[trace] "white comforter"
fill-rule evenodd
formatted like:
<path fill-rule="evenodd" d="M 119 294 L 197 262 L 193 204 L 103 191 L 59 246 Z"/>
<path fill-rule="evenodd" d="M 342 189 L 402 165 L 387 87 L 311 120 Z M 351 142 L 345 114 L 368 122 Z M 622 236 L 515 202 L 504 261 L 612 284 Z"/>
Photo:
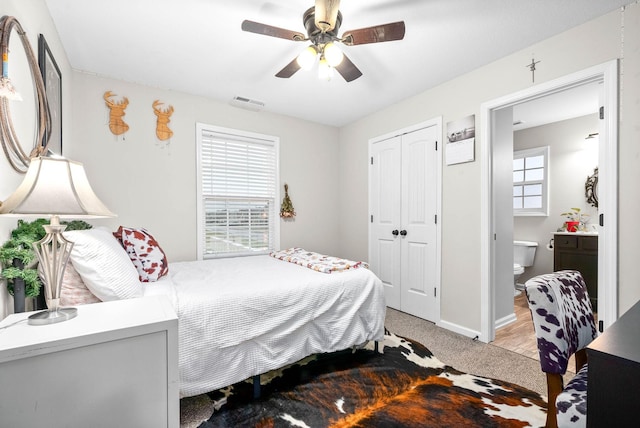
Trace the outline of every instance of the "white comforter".
<path fill-rule="evenodd" d="M 384 332 L 385 305 L 383 288 L 379 279 L 368 269 L 360 268 L 332 274 L 321 273 L 265 255 L 169 264 L 169 275 L 146 287 L 145 295 L 164 294 L 170 297 L 179 319 L 179 366 L 182 397 L 192 396 L 223 387 L 299 360 L 311 354 L 345 349 L 372 340 L 382 340 Z"/>

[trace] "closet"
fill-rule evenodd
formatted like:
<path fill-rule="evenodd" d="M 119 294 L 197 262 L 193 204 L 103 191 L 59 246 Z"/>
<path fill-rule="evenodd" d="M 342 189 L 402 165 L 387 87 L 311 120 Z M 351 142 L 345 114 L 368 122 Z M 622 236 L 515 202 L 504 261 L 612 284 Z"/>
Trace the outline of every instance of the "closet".
<path fill-rule="evenodd" d="M 369 229 L 369 260 L 371 269 L 384 283 L 387 306 L 438 323 L 440 314 L 440 250 L 438 217 L 439 211 L 441 163 L 439 140 L 442 134 L 440 118 L 403 131 L 369 140 L 369 206 L 370 210 Z"/>

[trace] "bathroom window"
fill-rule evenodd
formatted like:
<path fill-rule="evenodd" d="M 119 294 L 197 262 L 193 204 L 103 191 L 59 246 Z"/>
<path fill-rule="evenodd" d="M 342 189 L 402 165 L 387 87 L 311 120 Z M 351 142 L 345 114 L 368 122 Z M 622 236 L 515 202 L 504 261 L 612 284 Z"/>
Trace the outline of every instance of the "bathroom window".
<path fill-rule="evenodd" d="M 530 149 L 514 151 L 513 168 L 513 205 L 514 215 L 519 216 L 548 216 L 548 168 L 549 146 Z"/>

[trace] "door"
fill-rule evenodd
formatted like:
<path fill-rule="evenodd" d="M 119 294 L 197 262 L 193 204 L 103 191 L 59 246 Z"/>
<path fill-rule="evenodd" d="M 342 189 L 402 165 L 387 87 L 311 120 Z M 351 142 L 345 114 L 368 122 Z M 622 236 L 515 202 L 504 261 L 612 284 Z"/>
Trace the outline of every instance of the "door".
<path fill-rule="evenodd" d="M 390 307 L 401 310 L 401 291 L 400 286 L 401 278 L 400 271 L 401 267 L 399 230 L 401 222 L 401 148 L 401 136 L 388 139 L 372 144 L 371 151 L 370 195 L 371 213 L 370 244 L 370 266 L 372 270 L 384 284 L 386 304 Z"/>
<path fill-rule="evenodd" d="M 370 262 L 373 270 L 383 282 L 388 306 L 428 320 L 439 321 L 439 302 L 438 287 L 439 271 L 437 251 L 437 205 L 438 167 L 437 144 L 438 126 L 432 126 L 373 143 L 371 150 L 371 198 L 372 216 Z"/>
<path fill-rule="evenodd" d="M 513 108 L 509 107 L 494 112 L 493 123 L 496 131 L 492 148 L 493 152 L 493 161 L 492 165 L 493 219 L 492 255 L 494 264 L 493 283 L 495 292 L 494 299 L 494 312 L 492 317 L 498 326 L 515 319 L 514 314 L 514 304 L 513 243 L 514 237 L 513 230 L 514 226 L 513 213 L 513 153 L 514 149 L 513 138 Z"/>

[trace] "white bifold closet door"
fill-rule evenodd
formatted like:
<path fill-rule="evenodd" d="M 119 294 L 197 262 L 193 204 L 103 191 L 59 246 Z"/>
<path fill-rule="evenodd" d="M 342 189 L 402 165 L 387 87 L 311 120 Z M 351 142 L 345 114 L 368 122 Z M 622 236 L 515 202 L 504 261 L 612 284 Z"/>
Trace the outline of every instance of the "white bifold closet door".
<path fill-rule="evenodd" d="M 372 269 L 385 285 L 385 295 L 388 306 L 427 320 L 439 321 L 439 302 L 437 278 L 437 167 L 437 148 L 438 126 L 432 126 L 373 143 L 371 147 L 370 202 L 371 211 L 370 246 L 370 264 Z"/>

